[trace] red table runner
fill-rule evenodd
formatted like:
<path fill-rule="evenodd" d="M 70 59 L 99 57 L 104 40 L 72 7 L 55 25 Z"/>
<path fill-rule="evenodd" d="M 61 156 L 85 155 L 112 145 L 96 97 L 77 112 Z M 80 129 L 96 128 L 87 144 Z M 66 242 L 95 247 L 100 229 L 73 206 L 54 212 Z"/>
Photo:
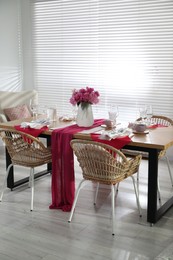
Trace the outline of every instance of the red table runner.
<path fill-rule="evenodd" d="M 74 164 L 73 151 L 70 145 L 70 141 L 72 140 L 74 134 L 81 131 L 86 129 L 90 129 L 98 126 L 102 124 L 104 120 L 100 119 L 94 121 L 94 125 L 91 127 L 80 127 L 76 125 L 77 124 L 63 128 L 53 130 L 51 137 L 52 157 L 52 203 L 49 208 L 52 209 L 61 209 L 64 211 L 70 211 L 73 203 L 75 191 L 74 168 Z"/>
<path fill-rule="evenodd" d="M 49 208 L 52 209 L 61 209 L 64 211 L 70 211 L 73 203 L 75 191 L 74 165 L 73 151 L 70 145 L 70 141 L 72 140 L 74 134 L 83 130 L 87 129 L 91 129 L 100 125 L 103 123 L 103 119 L 95 120 L 95 121 L 93 126 L 88 128 L 84 127 L 78 127 L 76 124 L 74 125 L 59 129 L 54 130 L 51 137 L 52 157 L 52 203 Z M 118 149 L 122 148 L 126 144 L 132 140 L 128 136 L 111 140 L 112 141 L 102 140 L 98 140 L 99 135 L 91 134 L 92 139 L 98 141 L 104 142 L 110 144 Z"/>

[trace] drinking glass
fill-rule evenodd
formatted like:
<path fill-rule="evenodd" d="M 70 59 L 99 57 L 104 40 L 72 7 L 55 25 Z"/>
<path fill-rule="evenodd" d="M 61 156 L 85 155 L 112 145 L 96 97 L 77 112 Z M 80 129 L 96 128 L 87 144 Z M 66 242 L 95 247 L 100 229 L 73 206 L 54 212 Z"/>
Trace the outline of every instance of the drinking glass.
<path fill-rule="evenodd" d="M 30 99 L 30 108 L 32 112 L 33 118 L 36 119 L 37 119 L 38 109 L 38 104 L 35 99 Z"/>
<path fill-rule="evenodd" d="M 147 113 L 146 114 L 147 118 L 147 122 L 149 125 L 151 121 L 151 117 L 153 116 L 153 110 L 152 105 L 147 105 Z"/>
<path fill-rule="evenodd" d="M 109 120 L 111 120 L 113 124 L 113 126 L 117 126 L 116 125 L 117 118 L 119 114 L 119 109 L 117 105 L 110 105 L 108 109 Z"/>
<path fill-rule="evenodd" d="M 74 106 L 72 106 L 72 117 L 74 121 L 76 121 L 78 109 L 78 106 L 76 105 Z"/>
<path fill-rule="evenodd" d="M 53 122 L 55 122 L 57 119 L 57 108 L 55 107 L 48 107 L 47 110 L 47 119 Z"/>
<path fill-rule="evenodd" d="M 143 120 L 141 121 L 145 121 L 145 120 L 147 116 L 147 106 L 145 105 L 140 107 L 139 106 L 139 110 L 140 118 Z"/>

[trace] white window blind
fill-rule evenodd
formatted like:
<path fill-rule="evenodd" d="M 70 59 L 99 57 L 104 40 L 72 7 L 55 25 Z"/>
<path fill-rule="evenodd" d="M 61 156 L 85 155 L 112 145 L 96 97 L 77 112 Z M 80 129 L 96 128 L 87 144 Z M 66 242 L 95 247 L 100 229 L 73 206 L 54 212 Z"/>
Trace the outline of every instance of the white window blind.
<path fill-rule="evenodd" d="M 93 87 L 100 92 L 100 104 L 94 106 L 97 112 L 102 117 L 108 104 L 113 103 L 119 105 L 120 109 L 120 118 L 128 120 L 133 120 L 136 116 L 137 107 L 143 104 L 153 104 L 154 114 L 161 114 L 173 118 L 173 0 L 74 0 L 32 0 L 33 14 L 33 46 L 34 56 L 35 86 L 39 93 L 40 103 L 50 105 L 57 105 L 61 114 L 70 111 L 69 99 L 74 88 L 78 89 L 87 86 Z"/>

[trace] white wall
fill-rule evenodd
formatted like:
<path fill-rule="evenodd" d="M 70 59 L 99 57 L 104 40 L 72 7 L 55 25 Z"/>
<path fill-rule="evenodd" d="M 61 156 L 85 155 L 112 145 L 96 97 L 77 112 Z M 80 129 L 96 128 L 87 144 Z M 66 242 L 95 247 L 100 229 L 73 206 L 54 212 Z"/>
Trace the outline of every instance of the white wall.
<path fill-rule="evenodd" d="M 22 83 L 22 65 L 21 52 L 20 37 L 21 39 L 20 32 L 20 5 L 18 0 L 0 0 L 0 90 L 11 90 L 9 89 L 15 90 L 21 87 Z"/>
<path fill-rule="evenodd" d="M 21 0 L 21 14 L 22 28 L 22 32 L 23 60 L 23 88 L 28 89 L 32 89 L 34 88 L 34 84 L 33 65 L 32 44 L 32 40 L 31 27 L 32 25 L 31 10 L 30 0 Z"/>
<path fill-rule="evenodd" d="M 17 90 L 33 88 L 32 62 L 31 47 L 31 30 L 30 7 L 30 0 L 0 0 L 0 90 L 17 91 Z"/>

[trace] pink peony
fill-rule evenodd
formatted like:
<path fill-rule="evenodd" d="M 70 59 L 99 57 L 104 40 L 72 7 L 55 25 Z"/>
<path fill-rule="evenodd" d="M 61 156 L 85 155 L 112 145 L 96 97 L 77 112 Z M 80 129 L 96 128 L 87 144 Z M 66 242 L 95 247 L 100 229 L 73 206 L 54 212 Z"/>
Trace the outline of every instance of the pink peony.
<path fill-rule="evenodd" d="M 70 97 L 70 103 L 73 105 L 77 105 L 75 104 L 79 105 L 80 103 L 84 103 L 97 104 L 99 101 L 99 96 L 100 96 L 99 92 L 94 90 L 94 88 L 86 87 L 87 88 L 82 88 L 79 90 L 74 89 L 72 95 L 71 99 Z"/>

